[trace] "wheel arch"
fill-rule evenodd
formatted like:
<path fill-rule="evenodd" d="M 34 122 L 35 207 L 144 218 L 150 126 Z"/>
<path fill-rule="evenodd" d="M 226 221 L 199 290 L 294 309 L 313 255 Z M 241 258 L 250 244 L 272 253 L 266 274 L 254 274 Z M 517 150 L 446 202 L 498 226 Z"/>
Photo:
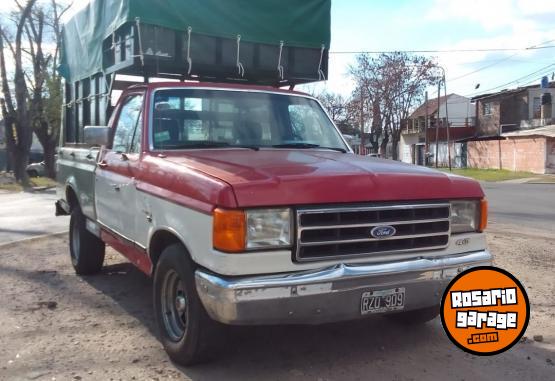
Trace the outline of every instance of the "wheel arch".
<path fill-rule="evenodd" d="M 149 240 L 148 247 L 148 253 L 150 260 L 152 264 L 152 273 L 154 273 L 157 264 L 162 253 L 165 248 L 173 244 L 179 244 L 183 246 L 186 251 L 186 254 L 192 259 L 193 259 L 189 248 L 185 241 L 174 229 L 163 227 L 156 230 L 151 236 Z"/>
<path fill-rule="evenodd" d="M 67 203 L 69 207 L 69 214 L 73 211 L 75 207 L 80 207 L 78 195 L 76 190 L 74 186 L 70 183 L 69 182 L 66 186 L 65 193 L 65 198 Z"/>

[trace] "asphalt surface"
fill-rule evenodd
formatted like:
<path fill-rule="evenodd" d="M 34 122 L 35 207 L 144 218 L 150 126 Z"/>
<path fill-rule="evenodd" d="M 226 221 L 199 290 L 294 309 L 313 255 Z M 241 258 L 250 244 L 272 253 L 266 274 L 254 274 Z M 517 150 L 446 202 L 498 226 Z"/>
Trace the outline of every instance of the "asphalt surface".
<path fill-rule="evenodd" d="M 56 199 L 55 190 L 48 190 L 43 192 L 31 193 L 24 192 L 18 193 L 0 193 L 0 245 L 11 242 L 33 237 L 67 231 L 69 226 L 69 222 L 68 217 L 54 217 L 55 210 L 54 203 Z"/>
<path fill-rule="evenodd" d="M 503 183 L 483 182 L 482 186 L 486 194 L 489 203 L 490 221 L 506 224 L 512 224 L 529 228 L 544 230 L 551 232 L 555 232 L 555 184 L 517 184 Z"/>

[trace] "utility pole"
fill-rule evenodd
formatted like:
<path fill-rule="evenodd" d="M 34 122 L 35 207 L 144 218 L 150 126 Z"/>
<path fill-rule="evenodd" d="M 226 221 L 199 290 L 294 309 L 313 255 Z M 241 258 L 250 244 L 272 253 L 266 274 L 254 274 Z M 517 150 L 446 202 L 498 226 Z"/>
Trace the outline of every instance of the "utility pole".
<path fill-rule="evenodd" d="M 366 154 L 365 149 L 364 125 L 364 103 L 363 90 L 361 86 L 360 91 L 360 119 L 361 127 L 360 125 L 361 131 L 361 145 L 359 154 L 363 155 Z"/>
<path fill-rule="evenodd" d="M 445 70 L 442 69 L 443 71 L 444 95 L 445 93 L 445 104 L 446 122 L 447 126 L 446 127 L 447 145 L 448 151 L 448 160 L 449 170 L 452 171 L 451 160 L 450 138 L 450 126 L 448 114 L 448 101 L 446 85 L 446 81 Z"/>
<path fill-rule="evenodd" d="M 428 164 L 428 153 L 429 149 L 428 144 L 429 146 L 428 137 L 429 120 L 428 115 L 428 91 L 426 91 L 425 94 L 425 139 L 424 160 L 424 165 L 427 166 Z"/>
<path fill-rule="evenodd" d="M 439 115 L 440 117 L 439 110 L 440 101 L 441 93 L 441 79 L 438 83 L 438 88 L 437 109 L 436 127 L 435 142 L 435 167 L 438 168 L 438 161 L 439 147 L 438 143 L 439 137 L 439 126 L 440 120 Z"/>

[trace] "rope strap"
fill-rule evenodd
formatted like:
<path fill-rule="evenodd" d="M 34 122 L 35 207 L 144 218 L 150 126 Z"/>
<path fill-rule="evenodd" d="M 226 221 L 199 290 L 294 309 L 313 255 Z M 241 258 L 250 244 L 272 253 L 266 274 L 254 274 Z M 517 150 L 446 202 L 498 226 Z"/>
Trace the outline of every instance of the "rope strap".
<path fill-rule="evenodd" d="M 243 66 L 241 62 L 240 61 L 240 47 L 241 35 L 237 35 L 237 44 L 236 61 L 236 65 L 238 69 L 238 73 L 242 78 L 244 75 L 245 71 Z"/>
<path fill-rule="evenodd" d="M 325 45 L 323 43 L 321 47 L 321 53 L 318 68 L 318 74 L 319 80 L 326 80 L 325 74 L 322 69 L 323 56 L 324 54 L 325 49 Z"/>
<path fill-rule="evenodd" d="M 189 26 L 187 29 L 188 38 L 187 43 L 187 54 L 188 70 L 187 74 L 189 75 L 191 74 L 192 66 L 192 60 L 190 56 L 190 45 L 191 39 L 192 27 Z"/>
<path fill-rule="evenodd" d="M 281 64 L 282 54 L 284 43 L 283 39 L 281 42 L 280 40 L 279 52 L 278 63 L 277 68 L 280 81 L 284 79 L 284 68 Z"/>

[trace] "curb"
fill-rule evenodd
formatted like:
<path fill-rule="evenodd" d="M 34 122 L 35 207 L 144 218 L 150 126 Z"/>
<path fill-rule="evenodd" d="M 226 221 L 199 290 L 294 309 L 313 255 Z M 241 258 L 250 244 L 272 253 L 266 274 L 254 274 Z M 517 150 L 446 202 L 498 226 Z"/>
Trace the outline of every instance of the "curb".
<path fill-rule="evenodd" d="M 19 244 L 32 242 L 35 241 L 39 241 L 47 238 L 62 237 L 68 234 L 68 230 L 64 230 L 66 231 L 61 231 L 59 232 L 46 234 L 33 237 L 26 238 L 14 241 L 1 244 L 0 245 L 0 249 L 7 248 L 14 246 Z"/>

